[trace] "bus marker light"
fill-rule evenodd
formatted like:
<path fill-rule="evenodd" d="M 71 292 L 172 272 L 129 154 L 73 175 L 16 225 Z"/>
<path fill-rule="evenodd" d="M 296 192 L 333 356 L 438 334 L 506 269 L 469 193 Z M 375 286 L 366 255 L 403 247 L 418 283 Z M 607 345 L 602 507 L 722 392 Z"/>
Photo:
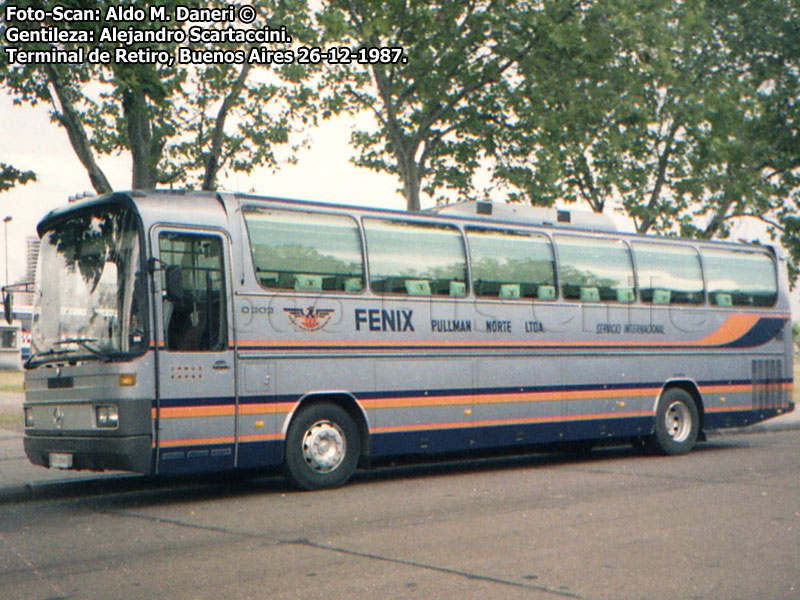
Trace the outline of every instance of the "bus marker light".
<path fill-rule="evenodd" d="M 119 374 L 119 385 L 123 387 L 135 386 L 137 382 L 137 377 L 135 373 L 131 374 Z"/>

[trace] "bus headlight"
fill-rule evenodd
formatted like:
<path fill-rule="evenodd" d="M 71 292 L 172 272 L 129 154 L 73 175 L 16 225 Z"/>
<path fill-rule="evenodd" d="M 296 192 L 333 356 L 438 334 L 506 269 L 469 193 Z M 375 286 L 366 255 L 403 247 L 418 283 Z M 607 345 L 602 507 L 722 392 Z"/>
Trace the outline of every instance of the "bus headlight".
<path fill-rule="evenodd" d="M 119 423 L 118 408 L 116 406 L 106 405 L 108 406 L 96 406 L 96 422 L 98 428 L 117 428 Z"/>
<path fill-rule="evenodd" d="M 24 413 L 25 427 L 30 428 L 34 427 L 35 425 L 33 410 L 32 408 L 25 408 Z"/>

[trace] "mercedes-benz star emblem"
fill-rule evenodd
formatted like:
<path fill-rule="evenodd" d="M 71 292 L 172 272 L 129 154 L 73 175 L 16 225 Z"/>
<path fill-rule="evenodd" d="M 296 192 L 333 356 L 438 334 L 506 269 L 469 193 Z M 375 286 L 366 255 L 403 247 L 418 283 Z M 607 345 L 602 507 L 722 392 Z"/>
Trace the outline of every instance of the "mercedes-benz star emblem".
<path fill-rule="evenodd" d="M 63 425 L 64 419 L 64 412 L 61 407 L 56 407 L 53 413 L 53 417 L 55 426 L 60 429 Z"/>

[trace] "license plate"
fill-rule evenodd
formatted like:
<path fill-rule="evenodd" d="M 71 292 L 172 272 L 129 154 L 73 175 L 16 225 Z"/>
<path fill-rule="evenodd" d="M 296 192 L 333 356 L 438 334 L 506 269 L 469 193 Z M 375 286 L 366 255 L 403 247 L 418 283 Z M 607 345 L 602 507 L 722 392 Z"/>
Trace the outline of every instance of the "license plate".
<path fill-rule="evenodd" d="M 61 469 L 68 469 L 72 468 L 73 462 L 73 455 L 66 453 L 49 453 L 49 464 L 50 468 Z"/>

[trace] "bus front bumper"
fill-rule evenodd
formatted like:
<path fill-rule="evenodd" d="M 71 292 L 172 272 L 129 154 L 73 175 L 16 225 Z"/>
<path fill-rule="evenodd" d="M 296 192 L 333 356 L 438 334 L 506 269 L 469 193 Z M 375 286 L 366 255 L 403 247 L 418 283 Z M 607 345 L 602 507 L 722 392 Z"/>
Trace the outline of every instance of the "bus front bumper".
<path fill-rule="evenodd" d="M 25 435 L 24 446 L 26 454 L 33 464 L 49 467 L 65 468 L 75 470 L 91 470 L 95 471 L 114 470 L 131 471 L 149 474 L 152 470 L 152 436 L 108 437 L 87 437 L 35 436 Z"/>

